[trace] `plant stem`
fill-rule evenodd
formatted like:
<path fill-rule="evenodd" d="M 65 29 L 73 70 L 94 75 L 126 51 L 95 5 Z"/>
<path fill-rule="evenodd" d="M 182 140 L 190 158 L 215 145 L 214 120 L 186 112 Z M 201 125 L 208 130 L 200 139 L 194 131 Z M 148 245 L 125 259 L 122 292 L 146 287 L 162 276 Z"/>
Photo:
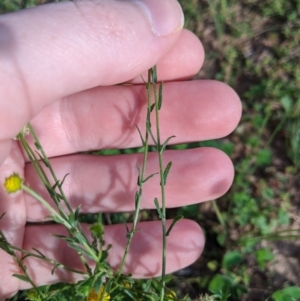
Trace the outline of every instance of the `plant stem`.
<path fill-rule="evenodd" d="M 31 124 L 29 123 L 28 122 L 28 127 L 35 141 L 38 146 L 37 148 L 41 153 L 43 157 L 43 158 L 47 164 L 47 166 L 56 184 L 58 181 L 58 180 L 54 171 L 43 148 L 42 147 L 38 138 Z M 72 209 L 67 199 L 61 186 L 62 185 L 58 185 L 59 190 L 62 197 L 70 213 L 71 211 L 72 213 Z"/>
<path fill-rule="evenodd" d="M 139 186 L 139 189 L 136 196 L 135 205 L 135 210 L 131 231 L 127 233 L 128 237 L 127 243 L 125 248 L 124 253 L 117 276 L 119 278 L 123 270 L 125 263 L 126 258 L 128 254 L 129 250 L 134 234 L 135 233 L 139 215 L 142 197 L 143 188 L 147 162 L 148 153 L 149 139 L 149 132 L 147 126 L 146 127 L 145 134 L 145 138 L 143 142 L 144 148 L 142 167 L 141 173 L 140 173 L 139 177 L 140 177 L 138 182 Z M 147 88 L 147 109 L 148 113 L 150 111 L 151 101 L 150 76 L 150 72 L 148 72 L 148 82 L 146 86 Z M 149 114 L 147 114 L 147 118 L 150 118 Z M 150 120 L 145 121 L 150 123 Z"/>
<path fill-rule="evenodd" d="M 155 110 L 156 128 L 156 132 L 157 150 L 159 162 L 159 173 L 160 177 L 161 195 L 161 201 L 162 205 L 161 209 L 162 217 L 161 215 L 162 223 L 162 249 L 163 247 L 162 254 L 162 269 L 161 282 L 162 286 L 161 293 L 161 301 L 165 300 L 164 299 L 165 289 L 166 262 L 167 242 L 166 235 L 167 231 L 166 226 L 166 212 L 165 189 L 165 181 L 163 163 L 162 153 L 162 149 L 160 133 L 159 110 L 160 110 L 159 105 L 159 98 L 156 87 L 156 82 L 153 86 L 155 101 Z"/>
<path fill-rule="evenodd" d="M 40 202 L 41 202 L 44 207 L 49 210 L 53 217 L 58 222 L 62 224 L 71 232 L 75 230 L 76 234 L 81 238 L 84 238 L 80 240 L 81 243 L 89 254 L 90 254 L 92 258 L 96 263 L 98 260 L 98 258 L 93 249 L 89 246 L 84 237 L 82 237 L 82 233 L 76 228 L 75 228 L 64 219 L 50 206 L 46 200 L 45 200 L 38 194 L 26 185 L 23 185 L 23 190 L 31 195 Z"/>
<path fill-rule="evenodd" d="M 217 204 L 215 200 L 212 200 L 212 204 L 215 212 L 217 216 L 219 222 L 223 227 L 226 231 L 226 224 L 222 215 Z"/>

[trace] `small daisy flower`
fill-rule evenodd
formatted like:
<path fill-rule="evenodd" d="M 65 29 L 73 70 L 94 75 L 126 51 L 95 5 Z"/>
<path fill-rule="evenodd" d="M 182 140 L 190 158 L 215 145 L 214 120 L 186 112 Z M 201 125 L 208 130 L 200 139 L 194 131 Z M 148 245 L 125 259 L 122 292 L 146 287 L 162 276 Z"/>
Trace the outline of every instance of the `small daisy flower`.
<path fill-rule="evenodd" d="M 4 186 L 8 194 L 9 193 L 13 193 L 17 192 L 17 191 L 22 189 L 23 180 L 17 173 L 13 173 L 13 174 L 5 179 Z"/>
<path fill-rule="evenodd" d="M 27 294 L 26 299 L 27 300 L 34 301 L 38 300 L 38 296 L 37 292 L 33 289 L 30 289 Z"/>
<path fill-rule="evenodd" d="M 95 289 L 92 289 L 89 294 L 87 300 L 88 301 L 100 301 L 102 297 L 102 295 L 104 291 L 104 286 L 102 286 L 99 291 L 100 292 L 96 293 Z M 110 295 L 106 292 L 105 291 L 103 299 L 101 300 L 105 301 L 109 301 L 110 299 Z"/>

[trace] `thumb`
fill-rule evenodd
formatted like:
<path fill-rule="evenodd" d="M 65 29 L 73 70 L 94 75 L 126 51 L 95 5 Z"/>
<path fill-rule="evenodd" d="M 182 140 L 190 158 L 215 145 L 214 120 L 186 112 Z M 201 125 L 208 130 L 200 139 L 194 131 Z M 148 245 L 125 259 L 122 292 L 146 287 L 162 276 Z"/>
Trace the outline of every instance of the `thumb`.
<path fill-rule="evenodd" d="M 130 80 L 157 63 L 172 47 L 179 37 L 183 24 L 183 16 L 181 8 L 176 0 L 108 0 L 65 2 L 45 5 L 1 16 L 0 21 L 0 50 L 1 54 L 0 65 L 0 95 L 5 96 L 0 98 L 0 165 L 11 144 L 10 139 L 16 135 L 24 125 L 46 106 L 53 102 L 71 94 L 100 85 L 111 85 Z"/>

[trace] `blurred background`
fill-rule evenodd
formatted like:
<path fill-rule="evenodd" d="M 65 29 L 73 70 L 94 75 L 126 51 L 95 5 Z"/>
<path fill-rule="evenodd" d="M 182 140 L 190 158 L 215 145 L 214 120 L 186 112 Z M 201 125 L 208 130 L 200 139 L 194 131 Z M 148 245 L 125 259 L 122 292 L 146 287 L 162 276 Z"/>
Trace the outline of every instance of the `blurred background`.
<path fill-rule="evenodd" d="M 210 146 L 222 149 L 232 158 L 236 172 L 234 184 L 228 193 L 218 200 L 168 211 L 169 218 L 181 214 L 198 222 L 204 230 L 206 237 L 206 245 L 203 255 L 195 264 L 175 274 L 169 285 L 174 289 L 179 297 L 189 296 L 188 300 L 233 300 L 266 301 L 300 300 L 300 200 L 299 187 L 300 153 L 299 149 L 300 133 L 300 0 L 179 0 L 185 12 L 185 27 L 194 32 L 203 43 L 207 58 L 202 69 L 196 77 L 200 79 L 216 79 L 227 83 L 240 95 L 243 107 L 243 117 L 238 127 L 233 134 L 223 139 L 169 147 L 178 148 Z M 54 1 L 32 0 L 0 0 L 0 9 L 2 13 Z M 105 151 L 100 154 L 128 153 L 134 150 Z M 141 212 L 141 219 L 150 219 L 152 212 Z M 114 222 L 118 222 L 120 218 L 113 215 L 109 218 Z M 206 293 L 215 297 L 198 298 Z"/>

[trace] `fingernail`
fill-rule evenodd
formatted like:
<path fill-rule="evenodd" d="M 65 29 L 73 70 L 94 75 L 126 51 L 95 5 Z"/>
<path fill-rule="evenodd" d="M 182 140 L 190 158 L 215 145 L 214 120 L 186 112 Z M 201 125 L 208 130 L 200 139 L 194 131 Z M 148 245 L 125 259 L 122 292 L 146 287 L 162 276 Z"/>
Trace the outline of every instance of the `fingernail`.
<path fill-rule="evenodd" d="M 167 36 L 183 28 L 184 22 L 184 17 L 183 12 L 179 3 L 175 0 L 129 0 L 141 8 L 143 12 L 146 16 L 149 22 L 153 33 L 158 36 Z"/>

